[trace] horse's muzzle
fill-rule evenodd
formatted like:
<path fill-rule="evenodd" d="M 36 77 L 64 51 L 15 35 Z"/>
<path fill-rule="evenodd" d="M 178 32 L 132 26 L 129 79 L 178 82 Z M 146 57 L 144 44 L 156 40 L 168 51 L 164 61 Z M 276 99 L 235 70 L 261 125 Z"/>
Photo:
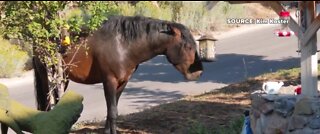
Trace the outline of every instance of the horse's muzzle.
<path fill-rule="evenodd" d="M 192 73 L 190 73 L 186 74 L 185 77 L 188 81 L 197 81 L 200 77 L 201 76 L 203 71 L 200 70 Z"/>

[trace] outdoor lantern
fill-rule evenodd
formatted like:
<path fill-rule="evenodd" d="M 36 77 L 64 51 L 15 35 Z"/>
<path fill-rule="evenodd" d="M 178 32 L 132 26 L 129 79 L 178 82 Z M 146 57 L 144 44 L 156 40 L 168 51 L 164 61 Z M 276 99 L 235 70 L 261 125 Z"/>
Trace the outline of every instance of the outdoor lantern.
<path fill-rule="evenodd" d="M 218 40 L 209 35 L 203 35 L 205 36 L 201 36 L 197 41 L 199 41 L 199 54 L 201 61 L 208 62 L 212 62 L 216 60 L 215 55 L 216 51 L 215 53 L 215 41 L 216 41 Z"/>

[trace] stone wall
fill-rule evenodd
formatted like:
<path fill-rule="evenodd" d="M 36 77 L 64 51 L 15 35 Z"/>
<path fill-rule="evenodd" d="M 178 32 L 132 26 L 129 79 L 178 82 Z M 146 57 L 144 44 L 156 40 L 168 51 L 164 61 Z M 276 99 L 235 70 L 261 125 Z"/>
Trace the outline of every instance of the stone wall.
<path fill-rule="evenodd" d="M 283 94 L 275 95 L 271 95 L 260 93 L 255 93 L 251 95 L 252 105 L 250 112 L 250 116 L 251 128 L 254 134 L 320 134 L 320 101 L 319 97 L 311 98 L 306 97 L 301 95 Z"/>

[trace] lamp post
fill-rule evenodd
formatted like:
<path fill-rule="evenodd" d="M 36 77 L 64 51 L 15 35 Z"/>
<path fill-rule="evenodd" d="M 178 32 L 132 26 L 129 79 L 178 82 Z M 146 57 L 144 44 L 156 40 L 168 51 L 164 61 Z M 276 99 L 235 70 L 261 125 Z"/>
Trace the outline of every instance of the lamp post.
<path fill-rule="evenodd" d="M 212 36 L 208 35 L 204 35 L 200 37 L 197 41 L 199 41 L 199 54 L 201 61 L 206 62 L 211 62 L 216 61 L 216 60 L 215 53 L 216 55 L 215 46 L 215 41 L 217 41 L 217 39 L 216 39 Z"/>

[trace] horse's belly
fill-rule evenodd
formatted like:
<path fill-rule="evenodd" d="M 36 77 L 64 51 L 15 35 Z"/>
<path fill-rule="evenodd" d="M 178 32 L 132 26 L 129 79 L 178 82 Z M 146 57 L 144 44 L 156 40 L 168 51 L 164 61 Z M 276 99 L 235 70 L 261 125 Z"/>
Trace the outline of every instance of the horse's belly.
<path fill-rule="evenodd" d="M 73 81 L 78 83 L 89 84 L 93 84 L 100 83 L 102 82 L 99 69 L 94 63 L 92 58 L 90 54 L 89 55 L 85 55 L 85 53 L 80 51 L 74 58 L 73 61 L 73 65 L 68 68 L 70 69 L 67 69 L 67 72 L 69 79 Z M 72 56 L 69 56 L 65 58 L 65 61 L 69 61 L 71 57 Z"/>
<path fill-rule="evenodd" d="M 100 83 L 102 82 L 99 69 L 93 64 L 91 60 L 88 60 L 84 59 L 79 62 L 78 62 L 77 66 L 70 68 L 69 73 L 69 79 L 73 81 L 78 83 L 89 84 L 93 84 Z"/>
<path fill-rule="evenodd" d="M 97 75 L 95 75 L 88 73 L 90 74 L 85 73 L 80 70 L 78 71 L 73 70 L 71 71 L 70 71 L 69 75 L 69 79 L 75 82 L 85 84 L 93 84 L 100 83 L 102 82 L 101 78 Z"/>

